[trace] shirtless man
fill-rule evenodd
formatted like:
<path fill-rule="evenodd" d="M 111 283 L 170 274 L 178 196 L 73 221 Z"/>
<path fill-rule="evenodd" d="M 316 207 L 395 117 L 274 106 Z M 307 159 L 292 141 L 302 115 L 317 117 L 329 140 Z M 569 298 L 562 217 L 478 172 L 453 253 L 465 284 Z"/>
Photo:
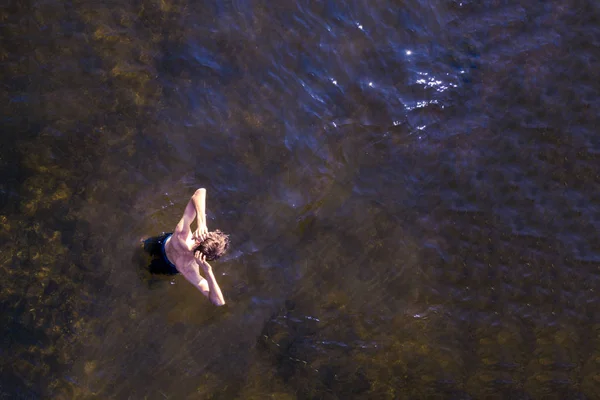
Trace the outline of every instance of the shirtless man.
<path fill-rule="evenodd" d="M 206 225 L 205 203 L 206 199 L 206 189 L 200 188 L 193 195 L 187 205 L 181 219 L 172 234 L 165 234 L 161 237 L 148 239 L 143 245 L 152 255 L 160 257 L 152 264 L 156 266 L 156 261 L 162 262 L 161 271 L 157 273 L 175 274 L 179 272 L 215 305 L 220 306 L 226 304 L 211 267 L 208 262 L 220 258 L 225 252 L 229 245 L 229 237 L 218 230 L 209 232 Z M 196 231 L 192 232 L 191 225 L 195 218 L 198 225 Z M 203 275 L 199 274 L 201 268 Z"/>

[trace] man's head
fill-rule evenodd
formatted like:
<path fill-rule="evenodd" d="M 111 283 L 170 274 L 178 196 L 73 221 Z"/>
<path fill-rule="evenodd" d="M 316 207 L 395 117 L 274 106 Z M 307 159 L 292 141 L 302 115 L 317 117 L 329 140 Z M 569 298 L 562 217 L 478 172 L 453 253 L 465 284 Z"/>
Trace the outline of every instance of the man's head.
<path fill-rule="evenodd" d="M 209 232 L 206 239 L 202 241 L 199 245 L 194 251 L 199 251 L 206 256 L 206 261 L 213 261 L 219 259 L 226 251 L 229 246 L 229 236 L 225 234 L 219 230 L 214 230 L 216 231 Z"/>

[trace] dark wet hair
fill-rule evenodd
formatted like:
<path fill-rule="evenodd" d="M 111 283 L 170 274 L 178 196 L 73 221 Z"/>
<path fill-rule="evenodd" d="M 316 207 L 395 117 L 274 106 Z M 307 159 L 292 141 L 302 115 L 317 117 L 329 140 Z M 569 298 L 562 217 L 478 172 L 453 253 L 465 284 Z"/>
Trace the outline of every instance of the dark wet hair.
<path fill-rule="evenodd" d="M 199 246 L 193 252 L 199 251 L 206 256 L 206 261 L 213 261 L 218 259 L 225 254 L 229 246 L 229 236 L 225 234 L 219 230 L 214 230 L 216 231 L 209 232 L 207 238 L 199 244 Z"/>

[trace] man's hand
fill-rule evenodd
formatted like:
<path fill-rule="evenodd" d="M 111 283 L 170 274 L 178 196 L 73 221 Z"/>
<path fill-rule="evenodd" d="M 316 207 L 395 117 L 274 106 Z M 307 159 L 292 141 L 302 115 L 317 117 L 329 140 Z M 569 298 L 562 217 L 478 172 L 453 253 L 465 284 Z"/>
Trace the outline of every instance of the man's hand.
<path fill-rule="evenodd" d="M 195 261 L 205 274 L 210 274 L 208 273 L 212 272 L 212 268 L 208 262 L 206 260 L 206 256 L 199 251 L 196 251 L 194 255 Z"/>
<path fill-rule="evenodd" d="M 199 221 L 198 222 L 198 227 L 196 231 L 194 232 L 193 237 L 199 245 L 199 243 L 200 243 L 206 239 L 208 235 L 208 230 L 206 224 Z"/>

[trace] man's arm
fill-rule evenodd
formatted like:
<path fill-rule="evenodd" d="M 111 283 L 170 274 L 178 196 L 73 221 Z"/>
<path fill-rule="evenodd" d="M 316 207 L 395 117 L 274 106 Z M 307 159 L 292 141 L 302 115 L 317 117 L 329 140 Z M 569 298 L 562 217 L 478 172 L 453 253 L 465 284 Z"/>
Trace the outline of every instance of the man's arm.
<path fill-rule="evenodd" d="M 204 240 L 208 234 L 208 230 L 206 224 L 206 211 L 205 206 L 207 189 L 199 188 L 192 197 L 192 201 L 194 205 L 196 211 L 197 219 L 197 229 L 194 235 L 196 239 L 200 241 Z"/>
<path fill-rule="evenodd" d="M 208 262 L 206 262 L 204 255 L 198 251 L 194 256 L 198 266 L 202 268 L 206 278 L 202 278 L 196 270 L 189 274 L 190 276 L 186 275 L 186 278 L 192 283 L 199 288 L 200 291 L 214 304 L 218 306 L 224 305 L 225 301 L 223 295 L 214 275 L 212 268 Z"/>
<path fill-rule="evenodd" d="M 211 268 L 210 273 L 206 273 L 206 279 L 202 279 L 200 283 L 199 282 L 199 287 L 203 294 L 208 297 L 211 302 L 217 306 L 221 306 L 225 304 L 225 301 L 222 293 L 214 275 Z"/>
<path fill-rule="evenodd" d="M 178 236 L 183 236 L 187 237 L 191 231 L 191 225 L 196 217 L 199 229 L 202 225 L 206 229 L 205 209 L 206 189 L 200 187 L 194 194 L 186 206 L 182 217 L 176 227 L 175 232 Z"/>

